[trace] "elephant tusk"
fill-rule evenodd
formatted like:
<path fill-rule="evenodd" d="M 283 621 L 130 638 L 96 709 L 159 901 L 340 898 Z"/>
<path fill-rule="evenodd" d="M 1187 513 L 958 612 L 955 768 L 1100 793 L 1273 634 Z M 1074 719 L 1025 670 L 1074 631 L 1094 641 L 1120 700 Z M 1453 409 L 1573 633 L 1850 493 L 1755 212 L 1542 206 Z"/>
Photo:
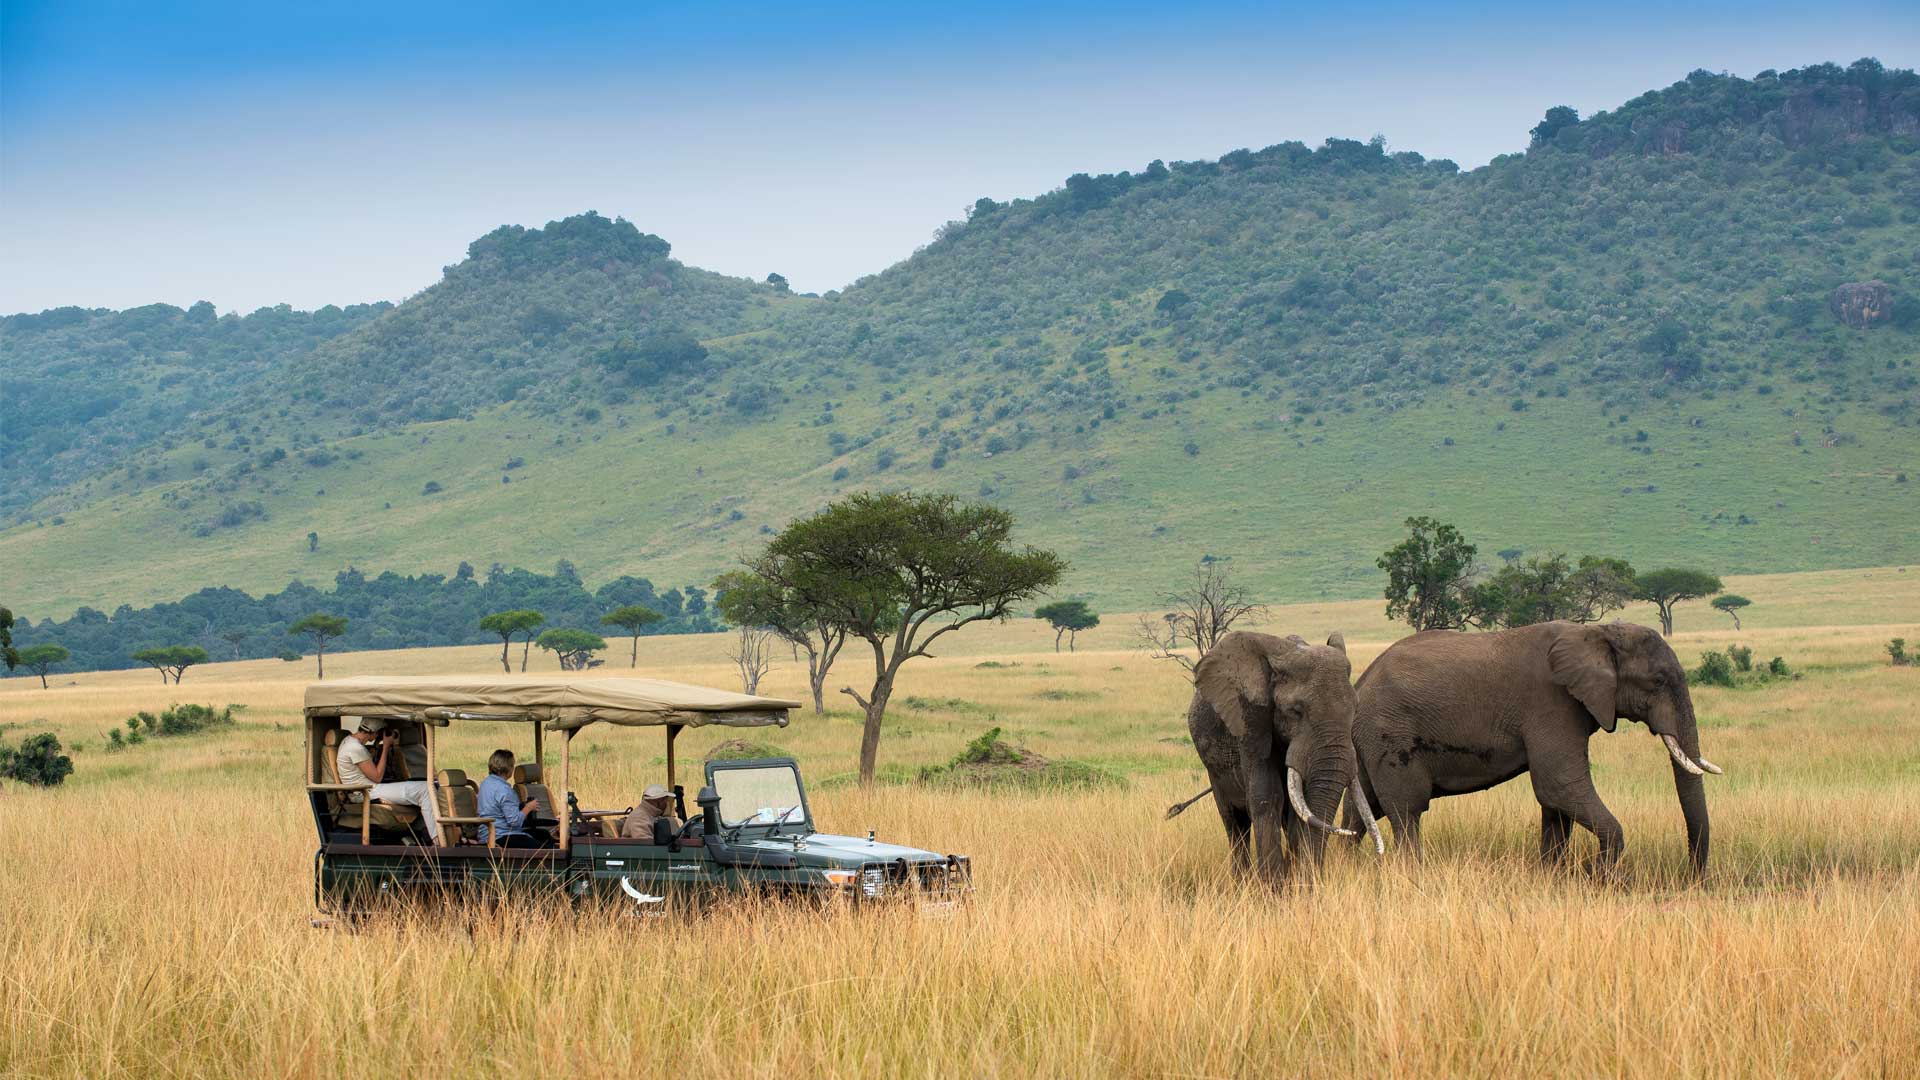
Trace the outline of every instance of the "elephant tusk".
<path fill-rule="evenodd" d="M 1703 757 L 1696 759 L 1697 764 L 1701 766 L 1705 771 L 1714 775 L 1723 775 L 1723 770 L 1719 767 Z"/>
<path fill-rule="evenodd" d="M 1287 771 L 1287 789 L 1289 798 L 1296 815 L 1310 825 L 1338 835 L 1349 836 L 1357 835 L 1356 831 L 1338 827 L 1327 823 L 1312 813 L 1305 800 L 1299 775 L 1296 769 L 1289 767 Z"/>
<path fill-rule="evenodd" d="M 1371 806 L 1366 797 L 1363 786 L 1358 776 L 1356 776 L 1352 788 L 1356 806 L 1361 816 L 1367 832 L 1373 841 L 1377 855 L 1384 855 L 1385 848 L 1384 839 L 1380 831 Z"/>
<path fill-rule="evenodd" d="M 1704 775 L 1704 770 L 1685 755 L 1675 738 L 1670 735 L 1662 735 L 1661 737 L 1674 763 L 1683 770 L 1693 775 Z"/>

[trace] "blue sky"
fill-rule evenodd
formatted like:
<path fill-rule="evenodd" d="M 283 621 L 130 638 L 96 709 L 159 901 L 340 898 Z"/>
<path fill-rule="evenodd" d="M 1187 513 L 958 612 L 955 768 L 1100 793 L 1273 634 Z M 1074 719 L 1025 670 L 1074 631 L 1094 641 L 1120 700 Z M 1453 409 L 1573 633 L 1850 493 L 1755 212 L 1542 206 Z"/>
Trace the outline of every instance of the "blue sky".
<path fill-rule="evenodd" d="M 1237 147 L 1384 134 L 1391 145 L 1474 166 L 1524 145 L 1526 131 L 1549 105 L 1571 104 L 1585 115 L 1704 68 L 1742 73 L 1871 55 L 1903 68 L 1920 59 L 1920 22 L 1909 5 L 1864 0 L 1844 10 L 1805 4 L 1187 4 L 764 6 L 705 4 L 279 4 L 0 3 L 0 311 L 211 300 L 223 311 L 403 298 L 431 284 L 473 238 L 505 222 L 535 225 L 591 207 L 667 238 L 685 263 L 757 278 L 778 270 L 805 291 L 839 287 L 901 259 L 982 194 L 1003 199 L 1047 191 L 1073 172 L 1136 169 L 1153 159 L 1210 158 Z"/>

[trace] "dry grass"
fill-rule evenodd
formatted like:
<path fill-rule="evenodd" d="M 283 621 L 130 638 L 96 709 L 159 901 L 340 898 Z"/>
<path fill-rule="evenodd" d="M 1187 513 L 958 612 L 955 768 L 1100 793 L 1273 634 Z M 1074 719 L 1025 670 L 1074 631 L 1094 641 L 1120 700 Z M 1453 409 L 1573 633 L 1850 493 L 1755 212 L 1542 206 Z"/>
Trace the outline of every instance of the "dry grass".
<path fill-rule="evenodd" d="M 1920 1067 L 1920 1001 L 1912 991 L 1920 931 L 1920 669 L 1888 669 L 1880 644 L 1896 634 L 1920 641 L 1913 586 L 1883 570 L 1844 580 L 1741 582 L 1755 603 L 1832 625 L 1762 626 L 1737 638 L 1808 673 L 1800 681 L 1697 695 L 1707 752 L 1729 772 L 1709 785 L 1716 854 L 1708 884 L 1686 884 L 1680 818 L 1663 754 L 1637 725 L 1594 740 L 1599 786 L 1628 829 L 1627 880 L 1610 886 L 1533 867 L 1537 813 L 1524 783 L 1444 802 L 1428 817 L 1428 861 L 1418 868 L 1338 850 L 1319 885 L 1276 894 L 1243 887 L 1223 873 L 1224 840 L 1205 804 L 1169 825 L 1159 811 L 1205 783 L 1181 737 L 1186 687 L 1175 670 L 1119 649 L 1121 630 L 1102 627 L 1075 656 L 1054 656 L 1044 627 L 1020 623 L 965 635 L 942 659 L 909 666 L 882 758 L 903 767 L 941 760 L 997 722 L 1043 753 L 1104 763 L 1131 777 L 1124 792 L 999 798 L 895 786 L 817 791 L 816 810 L 827 826 L 975 856 L 981 892 L 973 906 L 946 920 L 746 904 L 680 924 L 524 910 L 405 916 L 356 934 L 310 930 L 312 833 L 297 791 L 297 702 L 309 668 L 275 661 L 207 667 L 164 691 L 150 672 L 72 676 L 49 692 L 17 679 L 0 686 L 0 722 L 86 744 L 64 789 L 0 791 L 0 1074 L 329 1075 L 455 1069 L 465 1072 L 998 1075 L 1489 1074 L 1913 1075 Z M 624 804 L 659 771 L 656 734 L 590 731 L 578 745 L 582 801 Z M 236 731 L 104 754 L 100 732 L 133 711 L 182 700 L 248 704 Z M 799 756 L 815 783 L 852 766 L 858 722 L 844 710 L 767 735 Z M 1357 667 L 1392 637 L 1369 604 L 1279 610 L 1278 626 L 1319 636 L 1347 613 Z M 647 641 L 646 672 L 728 686 L 718 638 Z M 333 657 L 332 672 L 486 670 L 498 651 L 480 648 Z M 479 761 L 500 731 L 457 730 L 447 753 Z M 1718 629 L 1681 634 L 1683 659 L 1736 640 Z M 797 668 L 783 663 L 770 688 L 790 695 L 804 686 Z M 698 753 L 725 733 L 690 732 L 684 745 Z"/>

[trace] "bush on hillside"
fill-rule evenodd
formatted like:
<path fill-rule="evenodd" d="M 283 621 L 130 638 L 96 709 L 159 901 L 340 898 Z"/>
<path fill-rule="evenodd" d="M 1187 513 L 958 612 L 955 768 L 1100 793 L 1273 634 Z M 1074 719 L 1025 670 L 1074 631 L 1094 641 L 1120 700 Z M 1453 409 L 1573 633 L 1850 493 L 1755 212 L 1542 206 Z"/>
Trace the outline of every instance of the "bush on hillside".
<path fill-rule="evenodd" d="M 997 725 L 970 742 L 967 747 L 947 764 L 922 767 L 914 779 L 919 783 L 948 788 L 1041 791 L 1097 790 L 1124 786 L 1124 779 L 1110 771 L 1078 760 L 1051 760 L 1007 739 Z"/>

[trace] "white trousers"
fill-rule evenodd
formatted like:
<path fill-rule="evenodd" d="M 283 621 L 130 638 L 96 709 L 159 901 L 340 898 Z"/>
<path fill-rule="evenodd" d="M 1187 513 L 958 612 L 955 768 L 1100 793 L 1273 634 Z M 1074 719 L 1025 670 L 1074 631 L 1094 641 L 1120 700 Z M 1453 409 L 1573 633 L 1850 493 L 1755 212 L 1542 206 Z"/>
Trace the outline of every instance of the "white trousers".
<path fill-rule="evenodd" d="M 441 839 L 432 797 L 431 786 L 426 780 L 408 780 L 375 784 L 368 792 L 370 798 L 389 803 L 418 807 L 431 838 L 437 846 Z"/>

